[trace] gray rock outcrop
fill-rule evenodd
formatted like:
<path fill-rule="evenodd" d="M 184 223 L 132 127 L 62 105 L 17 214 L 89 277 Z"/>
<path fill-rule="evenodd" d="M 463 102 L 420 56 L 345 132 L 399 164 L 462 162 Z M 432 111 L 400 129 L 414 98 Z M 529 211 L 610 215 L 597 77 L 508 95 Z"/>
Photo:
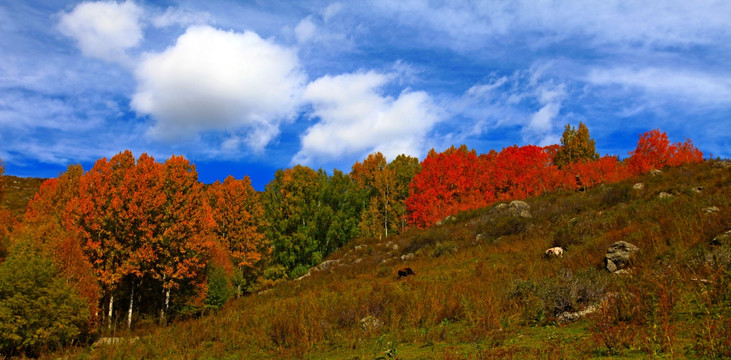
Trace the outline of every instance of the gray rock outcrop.
<path fill-rule="evenodd" d="M 638 247 L 625 241 L 617 241 L 610 246 L 605 256 L 605 266 L 608 271 L 612 273 L 618 270 L 623 269 L 631 265 L 634 255 L 639 249 Z"/>

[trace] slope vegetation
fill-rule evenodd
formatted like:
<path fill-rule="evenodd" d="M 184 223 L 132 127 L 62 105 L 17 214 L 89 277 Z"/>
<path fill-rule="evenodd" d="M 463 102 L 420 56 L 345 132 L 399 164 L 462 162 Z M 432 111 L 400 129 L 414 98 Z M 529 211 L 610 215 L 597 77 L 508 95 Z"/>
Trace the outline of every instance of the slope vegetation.
<path fill-rule="evenodd" d="M 133 332 L 103 334 L 124 339 L 86 348 L 70 348 L 52 355 L 86 358 L 211 358 L 412 359 L 571 358 L 620 356 L 630 358 L 652 357 L 728 358 L 731 354 L 731 167 L 725 161 L 707 161 L 673 168 L 610 185 L 602 185 L 579 192 L 554 192 L 525 200 L 530 209 L 497 204 L 448 217 L 435 226 L 422 230 L 411 230 L 397 236 L 356 240 L 335 252 L 325 262 L 298 280 L 280 280 L 269 290 L 233 301 L 219 311 L 158 328 L 153 319 Z M 638 247 L 627 270 L 612 275 L 605 268 L 604 258 L 609 246 L 618 241 L 626 241 Z M 545 249 L 557 246 L 564 248 L 562 257 L 545 258 Z M 415 274 L 399 279 L 397 270 L 409 266 Z"/>

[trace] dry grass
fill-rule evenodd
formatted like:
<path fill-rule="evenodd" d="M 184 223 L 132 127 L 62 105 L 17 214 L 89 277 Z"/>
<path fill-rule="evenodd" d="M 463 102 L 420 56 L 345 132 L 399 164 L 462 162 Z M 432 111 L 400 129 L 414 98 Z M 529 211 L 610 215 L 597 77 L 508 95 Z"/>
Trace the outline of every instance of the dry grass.
<path fill-rule="evenodd" d="M 717 168 L 709 162 L 666 170 L 659 176 L 645 176 L 618 184 L 601 186 L 579 193 L 553 193 L 526 200 L 531 206 L 532 219 L 517 220 L 491 217 L 490 208 L 457 214 L 458 222 L 386 239 L 361 239 L 345 246 L 330 257 L 345 264 L 328 272 L 318 272 L 303 280 L 279 283 L 269 292 L 236 300 L 217 313 L 196 319 L 179 320 L 168 326 L 140 329 L 132 334 L 141 340 L 110 347 L 66 349 L 68 355 L 83 358 L 288 358 L 389 359 L 587 358 L 596 356 L 722 358 L 731 357 L 731 244 L 710 245 L 711 238 L 731 228 L 731 170 Z M 618 240 L 630 241 L 641 249 L 629 276 L 615 276 L 603 271 L 603 257 L 609 245 Z M 581 310 L 593 304 L 602 304 L 601 310 L 574 323 L 558 324 L 556 318 L 561 312 Z M 543 250 L 556 244 L 567 249 L 562 258 L 544 259 Z M 395 271 L 406 265 L 417 274 L 400 280 Z M 672 199 L 658 199 L 657 194 L 663 191 L 676 194 Z M 716 205 L 721 211 L 708 214 L 703 209 Z M 644 182 L 644 190 L 631 189 L 634 182 Z M 413 253 L 414 259 L 403 262 L 399 256 Z M 699 194 L 689 189 L 698 186 L 705 188 Z"/>

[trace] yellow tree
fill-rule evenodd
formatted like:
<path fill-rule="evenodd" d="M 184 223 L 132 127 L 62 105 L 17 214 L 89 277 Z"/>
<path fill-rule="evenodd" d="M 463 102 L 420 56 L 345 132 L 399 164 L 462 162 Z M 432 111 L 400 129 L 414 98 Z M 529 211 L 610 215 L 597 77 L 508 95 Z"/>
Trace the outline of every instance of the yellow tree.
<path fill-rule="evenodd" d="M 580 121 L 578 130 L 567 124 L 561 138 L 561 144 L 554 158 L 554 164 L 560 167 L 573 163 L 583 161 L 591 161 L 596 160 L 600 157 L 595 148 L 595 141 L 590 137 L 588 128 Z"/>

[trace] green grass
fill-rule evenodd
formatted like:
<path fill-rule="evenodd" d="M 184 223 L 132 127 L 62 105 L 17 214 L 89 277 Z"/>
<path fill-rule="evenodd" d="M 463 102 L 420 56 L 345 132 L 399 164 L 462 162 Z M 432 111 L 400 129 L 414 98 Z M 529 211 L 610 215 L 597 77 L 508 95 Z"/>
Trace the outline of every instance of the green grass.
<path fill-rule="evenodd" d="M 711 246 L 710 239 L 731 228 L 731 171 L 708 162 L 665 170 L 661 175 L 640 177 L 626 182 L 592 188 L 584 192 L 551 193 L 527 200 L 533 217 L 521 224 L 493 216 L 490 208 L 461 213 L 455 223 L 384 239 L 357 239 L 329 257 L 347 264 L 330 272 L 319 272 L 301 281 L 280 282 L 268 293 L 234 300 L 219 311 L 194 319 L 179 319 L 164 328 L 142 318 L 132 333 L 109 333 L 104 336 L 140 336 L 139 341 L 106 347 L 73 347 L 47 357 L 98 359 L 155 358 L 357 359 L 628 358 L 729 358 L 731 347 L 731 244 Z M 603 257 L 610 243 L 625 239 L 641 248 L 630 275 L 616 276 L 603 271 Z M 596 303 L 603 304 L 598 312 L 571 323 L 559 324 L 556 318 L 561 309 L 579 310 Z M 558 244 L 567 248 L 562 259 L 544 259 L 543 250 Z M 417 275 L 398 280 L 396 270 L 409 265 Z M 377 318 L 378 326 L 363 326 L 362 318 Z M 416 259 L 403 263 L 398 257 L 414 251 Z M 721 211 L 707 215 L 702 209 L 716 205 Z M 672 199 L 658 199 L 660 191 L 676 194 Z M 646 184 L 642 191 L 631 189 L 635 181 Z M 697 185 L 705 188 L 699 193 L 689 190 Z M 478 242 L 477 233 L 486 233 Z M 388 241 L 399 248 L 386 247 Z"/>

